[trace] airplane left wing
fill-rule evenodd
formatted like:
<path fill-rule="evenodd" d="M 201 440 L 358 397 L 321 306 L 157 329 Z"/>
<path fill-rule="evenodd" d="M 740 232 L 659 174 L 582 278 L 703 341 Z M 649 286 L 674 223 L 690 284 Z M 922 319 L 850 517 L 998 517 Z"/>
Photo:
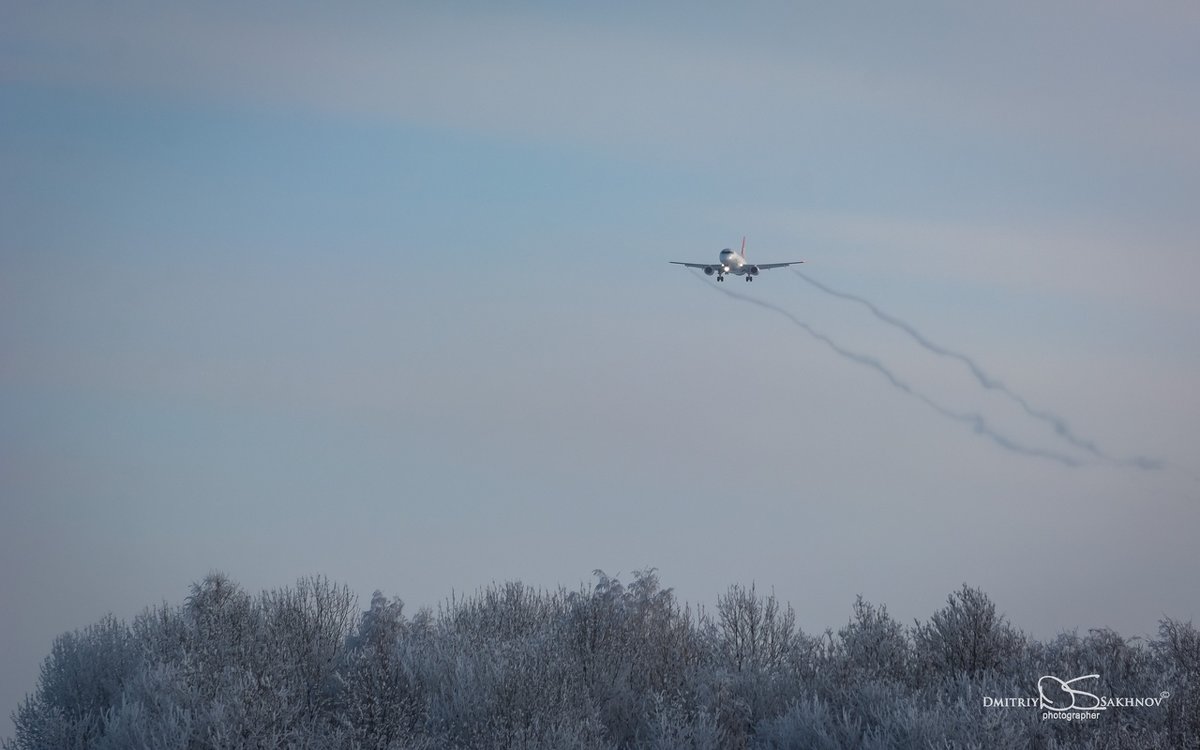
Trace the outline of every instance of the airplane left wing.
<path fill-rule="evenodd" d="M 752 264 L 757 266 L 757 268 L 761 270 L 785 267 L 804 263 L 804 261 L 797 261 L 793 262 L 774 263 L 758 264 Z"/>

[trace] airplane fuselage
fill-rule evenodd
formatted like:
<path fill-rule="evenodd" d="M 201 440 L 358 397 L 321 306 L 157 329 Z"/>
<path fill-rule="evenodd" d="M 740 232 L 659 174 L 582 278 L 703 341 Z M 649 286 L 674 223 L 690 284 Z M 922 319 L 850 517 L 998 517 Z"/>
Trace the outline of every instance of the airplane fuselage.
<path fill-rule="evenodd" d="M 752 277 L 758 275 L 759 269 L 749 262 L 739 253 L 728 248 L 720 251 L 718 264 L 704 269 L 707 275 L 717 274 L 719 280 L 727 274 Z"/>

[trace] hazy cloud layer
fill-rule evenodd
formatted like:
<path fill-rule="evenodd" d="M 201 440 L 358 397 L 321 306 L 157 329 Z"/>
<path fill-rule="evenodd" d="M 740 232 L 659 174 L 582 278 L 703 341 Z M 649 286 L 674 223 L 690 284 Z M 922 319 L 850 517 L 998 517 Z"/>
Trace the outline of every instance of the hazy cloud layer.
<path fill-rule="evenodd" d="M 1179 90 L 1200 61 L 1193 43 L 1197 23 L 1193 9 L 1165 3 L 1153 11 L 1112 6 L 1004 6 L 968 9 L 926 3 L 900 9 L 846 8 L 841 13 L 769 3 L 704 23 L 679 23 L 680 7 L 587 16 L 519 8 L 500 10 L 402 6 L 341 9 L 212 3 L 201 8 L 127 2 L 100 6 L 13 4 L 5 11 L 1 68 L 7 81 L 94 86 L 236 100 L 242 104 L 290 105 L 355 115 L 375 115 L 479 131 L 585 140 L 656 151 L 673 142 L 669 152 L 694 158 L 714 143 L 726 142 L 722 155 L 755 143 L 755 151 L 783 147 L 825 131 L 821 123 L 832 112 L 888 113 L 901 126 L 1052 137 L 1065 145 L 1079 142 L 1193 164 L 1200 156 L 1192 134 L 1200 129 L 1200 112 L 1193 98 L 1164 98 L 1163 91 Z M 893 40 L 898 31 L 921 41 L 901 48 Z M 1138 53 L 1113 55 L 1111 50 L 1132 48 Z"/>

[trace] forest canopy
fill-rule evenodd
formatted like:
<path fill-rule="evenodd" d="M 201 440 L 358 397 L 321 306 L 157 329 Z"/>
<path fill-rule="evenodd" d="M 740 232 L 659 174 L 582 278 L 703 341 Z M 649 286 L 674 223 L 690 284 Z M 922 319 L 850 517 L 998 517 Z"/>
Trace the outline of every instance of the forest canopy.
<path fill-rule="evenodd" d="M 376 592 L 364 610 L 347 587 L 319 577 L 302 579 L 293 586 L 252 595 L 221 573 L 194 583 L 183 604 L 152 606 L 128 623 L 110 616 L 56 639 L 35 687 L 15 713 L 16 736 L 2 744 L 5 750 L 85 748 L 619 748 L 1200 747 L 1200 637 L 1192 623 L 1163 618 L 1156 639 L 1125 638 L 1108 629 L 1066 632 L 1042 643 L 1012 626 L 985 593 L 965 584 L 925 621 L 901 624 L 882 606 L 857 598 L 845 626 L 810 635 L 796 626 L 794 608 L 753 586 L 731 585 L 711 609 L 684 604 L 647 569 L 626 582 L 596 570 L 594 584 L 574 590 L 536 590 L 518 582 L 497 584 L 409 615 L 401 601 Z M 1093 699 L 1118 702 L 1080 717 Z M 1048 719 L 1039 695 L 1064 712 Z"/>

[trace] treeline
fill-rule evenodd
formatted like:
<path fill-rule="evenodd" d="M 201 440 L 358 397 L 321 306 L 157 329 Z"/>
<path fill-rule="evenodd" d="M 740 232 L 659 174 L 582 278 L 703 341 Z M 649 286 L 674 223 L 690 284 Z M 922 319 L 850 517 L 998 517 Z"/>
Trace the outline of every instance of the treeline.
<path fill-rule="evenodd" d="M 816 636 L 801 632 L 792 608 L 752 587 L 731 586 L 712 611 L 685 606 L 648 571 L 637 572 L 627 584 L 597 571 L 594 586 L 541 592 L 514 581 L 408 616 L 401 602 L 376 593 L 365 612 L 347 588 L 316 577 L 253 597 L 219 573 L 195 584 L 183 605 L 153 607 L 126 624 L 110 616 L 83 630 L 60 635 L 44 662 L 36 689 L 15 712 L 16 733 L 4 750 L 91 748 L 547 748 L 1200 748 L 1200 637 L 1192 624 L 1164 618 L 1156 640 L 1126 639 L 1108 629 L 1066 633 L 1042 643 L 1013 628 L 983 592 L 965 585 L 925 622 L 901 625 L 883 607 L 858 599 L 845 626 Z M 1160 698 L 1159 705 L 1109 708 L 1093 720 L 1044 720 L 1039 708 L 985 705 L 985 700 L 1037 696 L 1040 675 L 1065 679 L 1099 674 L 1075 687 L 1098 696 Z"/>

